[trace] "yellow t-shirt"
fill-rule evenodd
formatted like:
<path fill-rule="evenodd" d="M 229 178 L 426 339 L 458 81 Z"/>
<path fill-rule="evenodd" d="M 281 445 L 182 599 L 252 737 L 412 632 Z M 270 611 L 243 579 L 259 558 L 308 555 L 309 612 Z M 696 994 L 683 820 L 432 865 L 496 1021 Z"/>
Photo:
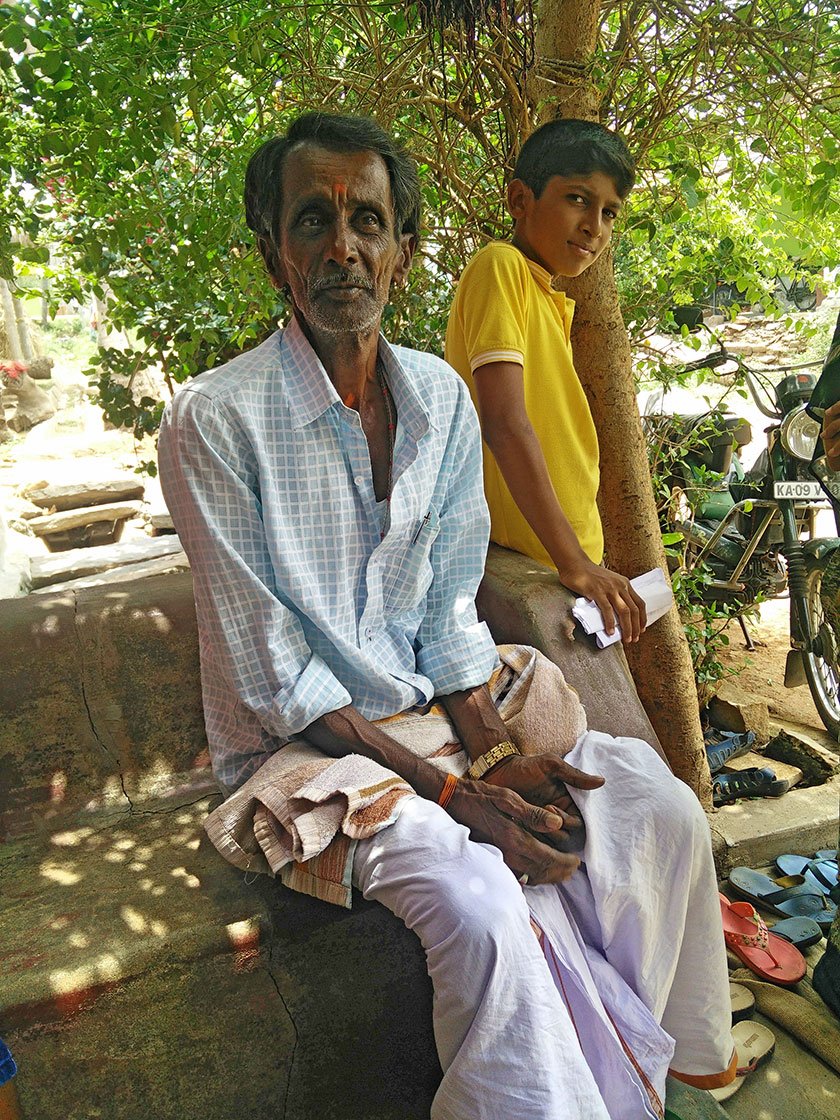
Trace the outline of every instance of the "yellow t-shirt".
<path fill-rule="evenodd" d="M 597 437 L 588 404 L 573 364 L 569 335 L 575 303 L 551 287 L 551 275 L 509 243 L 495 242 L 484 247 L 468 264 L 458 285 L 448 322 L 445 358 L 465 379 L 477 408 L 473 371 L 488 362 L 505 361 L 522 363 L 526 409 L 542 449 L 556 494 L 585 554 L 596 564 L 603 558 L 603 535 L 596 503 L 599 481 L 599 453 Z M 551 559 L 515 503 L 487 444 L 483 445 L 485 492 L 491 514 L 491 539 L 551 566 Z"/>

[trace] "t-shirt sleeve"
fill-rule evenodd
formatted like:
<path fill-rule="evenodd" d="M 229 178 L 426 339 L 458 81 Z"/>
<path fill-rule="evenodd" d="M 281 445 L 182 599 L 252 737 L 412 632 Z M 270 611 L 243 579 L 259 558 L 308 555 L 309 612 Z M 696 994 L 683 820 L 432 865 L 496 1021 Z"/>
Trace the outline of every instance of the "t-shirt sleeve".
<path fill-rule="evenodd" d="M 456 295 L 456 310 L 471 372 L 488 362 L 507 361 L 524 364 L 528 272 L 527 265 L 518 253 L 505 246 L 492 246 L 481 252 L 470 262 L 461 279 Z"/>

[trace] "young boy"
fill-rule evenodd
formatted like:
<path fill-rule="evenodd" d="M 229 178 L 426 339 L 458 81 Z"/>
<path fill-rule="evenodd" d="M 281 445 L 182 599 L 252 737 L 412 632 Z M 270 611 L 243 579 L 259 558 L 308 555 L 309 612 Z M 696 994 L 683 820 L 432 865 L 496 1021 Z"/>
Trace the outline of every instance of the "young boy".
<path fill-rule="evenodd" d="M 599 484 L 599 448 L 591 413 L 573 364 L 569 333 L 575 303 L 553 287 L 553 277 L 578 277 L 609 246 L 613 225 L 634 182 L 635 166 L 623 140 L 601 125 L 580 120 L 555 120 L 541 127 L 523 144 L 507 194 L 508 209 L 515 222 L 511 242 L 494 242 L 484 247 L 464 269 L 450 314 L 446 338 L 446 358 L 467 382 L 478 412 L 485 442 L 484 471 L 485 492 L 492 518 L 491 540 L 556 568 L 562 582 L 573 591 L 597 602 L 609 633 L 618 620 L 625 642 L 636 641 L 646 625 L 644 605 L 626 578 L 603 567 L 603 536 L 596 501 Z"/>

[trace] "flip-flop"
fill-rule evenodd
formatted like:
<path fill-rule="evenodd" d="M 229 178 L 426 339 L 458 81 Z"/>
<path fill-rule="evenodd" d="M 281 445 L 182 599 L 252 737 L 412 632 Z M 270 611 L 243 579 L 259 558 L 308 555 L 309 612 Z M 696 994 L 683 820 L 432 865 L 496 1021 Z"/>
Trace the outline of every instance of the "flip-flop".
<path fill-rule="evenodd" d="M 736 867 L 730 873 L 728 881 L 735 893 L 754 904 L 765 908 L 782 917 L 809 917 L 817 922 L 825 935 L 828 931 L 837 911 L 836 906 L 807 883 L 802 876 L 796 875 L 773 879 L 750 868 Z"/>
<path fill-rule="evenodd" d="M 782 874 L 789 875 L 802 874 L 807 882 L 822 893 L 828 895 L 838 887 L 838 865 L 836 859 L 818 858 L 811 859 L 807 857 L 790 854 L 779 855 L 775 862 Z"/>
<path fill-rule="evenodd" d="M 704 733 L 704 741 L 710 772 L 715 775 L 729 760 L 742 756 L 750 750 L 755 741 L 755 733 L 750 731 L 743 733 L 728 732 L 713 728 L 708 728 Z"/>
<path fill-rule="evenodd" d="M 817 943 L 823 936 L 822 931 L 816 921 L 807 917 L 785 919 L 775 924 L 771 929 L 772 933 L 783 938 L 801 950 Z"/>
<path fill-rule="evenodd" d="M 735 1080 L 728 1085 L 715 1089 L 708 1090 L 714 1099 L 718 1101 L 726 1100 L 741 1088 L 747 1075 L 752 1072 L 772 1055 L 776 1042 L 775 1037 L 769 1029 L 751 1020 L 744 1020 L 731 1029 L 737 1052 L 737 1071 Z"/>
<path fill-rule="evenodd" d="M 830 849 L 828 850 L 820 850 L 815 853 L 815 858 L 822 860 L 832 860 L 837 863 L 838 857 L 838 849 Z"/>
<path fill-rule="evenodd" d="M 713 806 L 719 807 L 743 798 L 778 797 L 785 793 L 790 787 L 790 781 L 777 778 L 773 769 L 766 768 L 751 768 L 731 773 L 715 775 L 712 782 Z"/>
<path fill-rule="evenodd" d="M 730 982 L 729 986 L 730 992 L 732 1025 L 748 1017 L 753 1012 L 755 1005 L 755 998 L 752 992 L 742 984 Z"/>
<path fill-rule="evenodd" d="M 805 959 L 795 946 L 771 933 L 763 920 L 749 902 L 731 902 L 724 896 L 720 895 L 720 905 L 726 946 L 746 964 L 748 968 L 763 980 L 786 986 L 792 986 L 799 982 L 805 974 L 807 968 Z"/>

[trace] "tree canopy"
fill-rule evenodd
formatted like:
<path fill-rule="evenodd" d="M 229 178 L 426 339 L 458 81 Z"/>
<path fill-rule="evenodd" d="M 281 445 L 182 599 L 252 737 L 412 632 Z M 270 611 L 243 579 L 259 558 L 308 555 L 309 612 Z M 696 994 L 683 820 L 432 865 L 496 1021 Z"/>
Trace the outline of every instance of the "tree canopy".
<path fill-rule="evenodd" d="M 109 293 L 109 316 L 135 340 L 130 351 L 101 351 L 102 399 L 141 431 L 155 430 L 160 406 L 133 409 L 108 376 L 158 364 L 172 381 L 185 379 L 262 338 L 283 309 L 265 280 L 242 214 L 241 187 L 246 159 L 264 137 L 282 130 L 293 116 L 311 107 L 373 114 L 404 141 L 420 162 L 426 220 L 421 265 L 391 315 L 388 331 L 400 341 L 440 351 L 452 281 L 478 243 L 506 231 L 502 183 L 539 111 L 534 78 L 561 85 L 588 80 L 599 90 L 601 119 L 624 132 L 639 160 L 639 181 L 615 253 L 626 320 L 638 336 L 660 321 L 672 305 L 702 300 L 718 279 L 739 285 L 746 299 L 769 298 L 774 278 L 795 259 L 816 266 L 835 262 L 840 219 L 840 85 L 840 7 L 796 0 L 611 0 L 599 6 L 599 49 L 585 75 L 565 60 L 533 58 L 532 21 L 554 1 L 512 3 L 502 24 L 424 31 L 413 4 L 176 0 L 25 0 L 0 7 L 0 273 L 10 280 L 26 267 L 50 267 L 63 294 L 79 293 L 84 283 Z"/>

